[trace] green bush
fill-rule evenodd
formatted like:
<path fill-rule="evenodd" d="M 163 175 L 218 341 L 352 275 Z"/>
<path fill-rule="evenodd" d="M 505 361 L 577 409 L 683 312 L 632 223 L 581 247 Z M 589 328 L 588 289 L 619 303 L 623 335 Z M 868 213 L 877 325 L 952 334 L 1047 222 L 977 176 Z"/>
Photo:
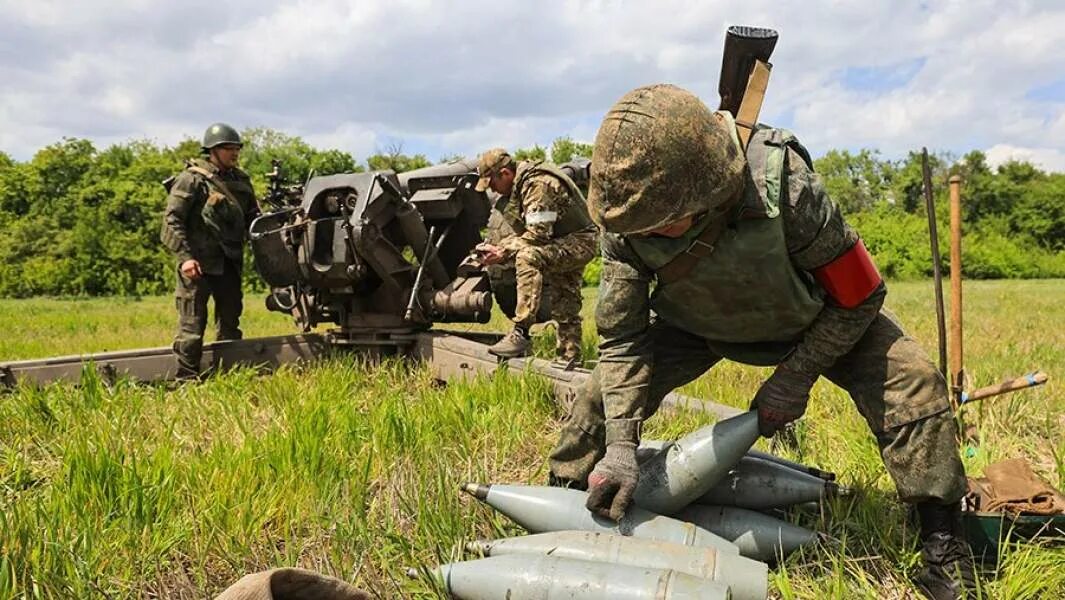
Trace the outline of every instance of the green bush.
<path fill-rule="evenodd" d="M 189 138 L 172 147 L 160 147 L 148 141 L 135 141 L 98 150 L 88 140 L 67 139 L 39 150 L 29 161 L 19 162 L 0 152 L 0 298 L 45 295 L 144 295 L 166 293 L 173 287 L 174 263 L 157 238 L 166 195 L 159 182 L 180 170 L 185 159 L 198 155 L 199 143 Z M 947 266 L 948 253 L 946 180 L 954 173 L 965 177 L 963 213 L 965 236 L 963 247 L 964 273 L 969 279 L 1065 277 L 1065 174 L 1045 173 L 1027 163 L 1009 162 L 992 171 L 981 152 L 971 152 L 958 161 L 947 155 L 933 155 L 930 162 L 939 206 L 940 253 Z M 932 268 L 921 183 L 920 154 L 914 152 L 899 161 L 882 160 L 876 151 L 865 150 L 855 153 L 831 151 L 816 162 L 827 189 L 846 211 L 849 222 L 860 232 L 885 278 L 916 279 L 931 276 Z M 321 175 L 365 169 L 346 152 L 315 149 L 298 137 L 261 127 L 243 132 L 247 144 L 241 162 L 262 194 L 272 158 L 282 160 L 292 181 L 303 181 L 311 172 Z M 402 171 L 431 164 L 423 155 L 407 156 L 398 145 L 366 159 L 368 168 Z M 549 148 L 555 162 L 591 153 L 591 145 L 559 137 Z M 584 271 L 585 285 L 598 285 L 602 263 L 597 257 Z M 263 288 L 248 254 L 243 281 L 248 288 Z M 548 149 L 537 145 L 515 151 L 515 157 L 544 159 Z"/>

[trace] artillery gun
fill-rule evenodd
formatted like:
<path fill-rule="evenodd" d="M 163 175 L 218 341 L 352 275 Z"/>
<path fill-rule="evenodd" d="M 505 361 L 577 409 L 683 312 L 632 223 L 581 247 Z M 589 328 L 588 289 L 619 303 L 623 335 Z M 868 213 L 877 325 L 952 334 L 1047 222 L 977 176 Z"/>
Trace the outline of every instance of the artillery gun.
<path fill-rule="evenodd" d="M 476 166 L 473 160 L 462 160 L 401 173 L 381 171 L 312 177 L 302 184 L 285 183 L 281 165 L 276 163 L 263 204 L 271 209 L 250 224 L 251 245 L 259 272 L 271 289 L 266 301 L 268 309 L 290 314 L 300 330 L 299 334 L 209 343 L 204 346 L 203 365 L 210 369 L 243 364 L 270 369 L 286 363 L 310 359 L 343 349 L 375 355 L 405 355 L 428 361 L 439 379 L 495 370 L 500 362 L 485 349 L 500 336 L 495 333 L 453 332 L 432 328 L 437 323 L 487 323 L 494 300 L 486 272 L 470 257 L 490 214 L 489 196 L 475 190 Z M 38 385 L 56 381 L 79 382 L 84 368 L 95 368 L 106 381 L 123 376 L 146 382 L 173 379 L 175 368 L 171 347 L 163 347 L 0 363 L 0 388 L 24 383 Z M 509 368 L 537 370 L 553 378 L 565 403 L 588 376 L 583 368 L 566 371 L 538 358 L 509 360 Z M 580 185 L 587 183 L 590 161 L 581 157 L 559 167 Z M 332 326 L 320 332 L 319 325 Z"/>

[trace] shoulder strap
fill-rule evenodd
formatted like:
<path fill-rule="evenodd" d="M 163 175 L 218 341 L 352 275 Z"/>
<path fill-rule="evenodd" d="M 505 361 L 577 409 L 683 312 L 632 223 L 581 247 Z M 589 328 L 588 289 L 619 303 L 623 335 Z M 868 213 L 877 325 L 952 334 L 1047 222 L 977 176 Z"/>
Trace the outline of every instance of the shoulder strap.
<path fill-rule="evenodd" d="M 715 244 L 728 225 L 728 218 L 719 218 L 710 223 L 702 233 L 684 251 L 662 267 L 656 270 L 656 275 L 659 282 L 663 284 L 668 284 L 686 277 L 701 259 L 713 253 Z"/>
<path fill-rule="evenodd" d="M 189 165 L 188 169 L 206 178 L 208 182 L 227 198 L 231 202 L 237 206 L 241 206 L 239 202 L 222 180 L 218 177 L 217 173 L 214 173 L 197 165 Z"/>

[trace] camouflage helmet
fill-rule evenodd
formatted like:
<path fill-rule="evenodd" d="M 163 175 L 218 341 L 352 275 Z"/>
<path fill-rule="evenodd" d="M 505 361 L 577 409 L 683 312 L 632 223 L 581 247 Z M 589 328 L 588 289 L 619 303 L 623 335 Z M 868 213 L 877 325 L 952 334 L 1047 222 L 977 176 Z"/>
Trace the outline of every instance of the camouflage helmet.
<path fill-rule="evenodd" d="M 233 144 L 242 147 L 243 145 L 239 134 L 234 128 L 227 124 L 219 122 L 211 125 L 207 128 L 204 134 L 202 144 L 202 149 L 206 151 L 217 146 L 225 144 Z"/>
<path fill-rule="evenodd" d="M 660 84 L 634 89 L 617 101 L 604 118 L 595 139 L 588 197 L 589 212 L 597 224 L 608 232 L 621 233 L 647 232 L 696 214 L 726 206 L 742 191 L 746 159 L 725 116 L 713 112 L 692 93 L 672 85 Z"/>

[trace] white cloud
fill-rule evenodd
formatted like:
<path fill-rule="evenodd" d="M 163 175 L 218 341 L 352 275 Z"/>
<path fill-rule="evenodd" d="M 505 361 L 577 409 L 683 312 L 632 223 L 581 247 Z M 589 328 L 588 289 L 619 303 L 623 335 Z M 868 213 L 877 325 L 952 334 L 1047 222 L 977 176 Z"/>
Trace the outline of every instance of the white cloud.
<path fill-rule="evenodd" d="M 1065 98 L 1031 100 L 1026 92 L 1065 77 L 1056 49 L 1065 45 L 1065 8 L 1053 0 L 1003 4 L 988 0 L 840 3 L 829 0 L 801 3 L 748 0 L 627 2 L 546 0 L 534 7 L 519 1 L 339 0 L 279 2 L 186 0 L 182 3 L 100 0 L 79 1 L 0 1 L 0 149 L 21 158 L 64 136 L 87 137 L 100 144 L 147 136 L 172 144 L 180 134 L 198 135 L 207 123 L 224 119 L 238 126 L 265 125 L 304 137 L 313 144 L 341 147 L 362 158 L 391 141 L 402 141 L 407 151 L 425 151 L 431 158 L 454 153 L 472 155 L 490 145 L 526 146 L 566 135 L 590 142 L 600 117 L 618 96 L 638 85 L 664 80 L 688 87 L 714 105 L 724 27 L 731 22 L 765 25 L 782 31 L 763 120 L 786 122 L 817 155 L 831 148 L 875 147 L 892 157 L 921 146 L 960 153 L 976 148 L 1011 147 L 1065 153 Z M 876 85 L 877 68 L 897 79 L 900 65 L 920 65 L 913 78 L 888 87 Z M 856 86 L 847 77 L 855 72 L 872 73 L 872 85 Z"/>
<path fill-rule="evenodd" d="M 998 144 L 985 150 L 988 165 L 993 168 L 1012 160 L 1029 162 L 1045 170 L 1061 172 L 1065 172 L 1065 152 L 1058 148 L 1041 148 L 1019 147 L 1006 144 Z"/>

